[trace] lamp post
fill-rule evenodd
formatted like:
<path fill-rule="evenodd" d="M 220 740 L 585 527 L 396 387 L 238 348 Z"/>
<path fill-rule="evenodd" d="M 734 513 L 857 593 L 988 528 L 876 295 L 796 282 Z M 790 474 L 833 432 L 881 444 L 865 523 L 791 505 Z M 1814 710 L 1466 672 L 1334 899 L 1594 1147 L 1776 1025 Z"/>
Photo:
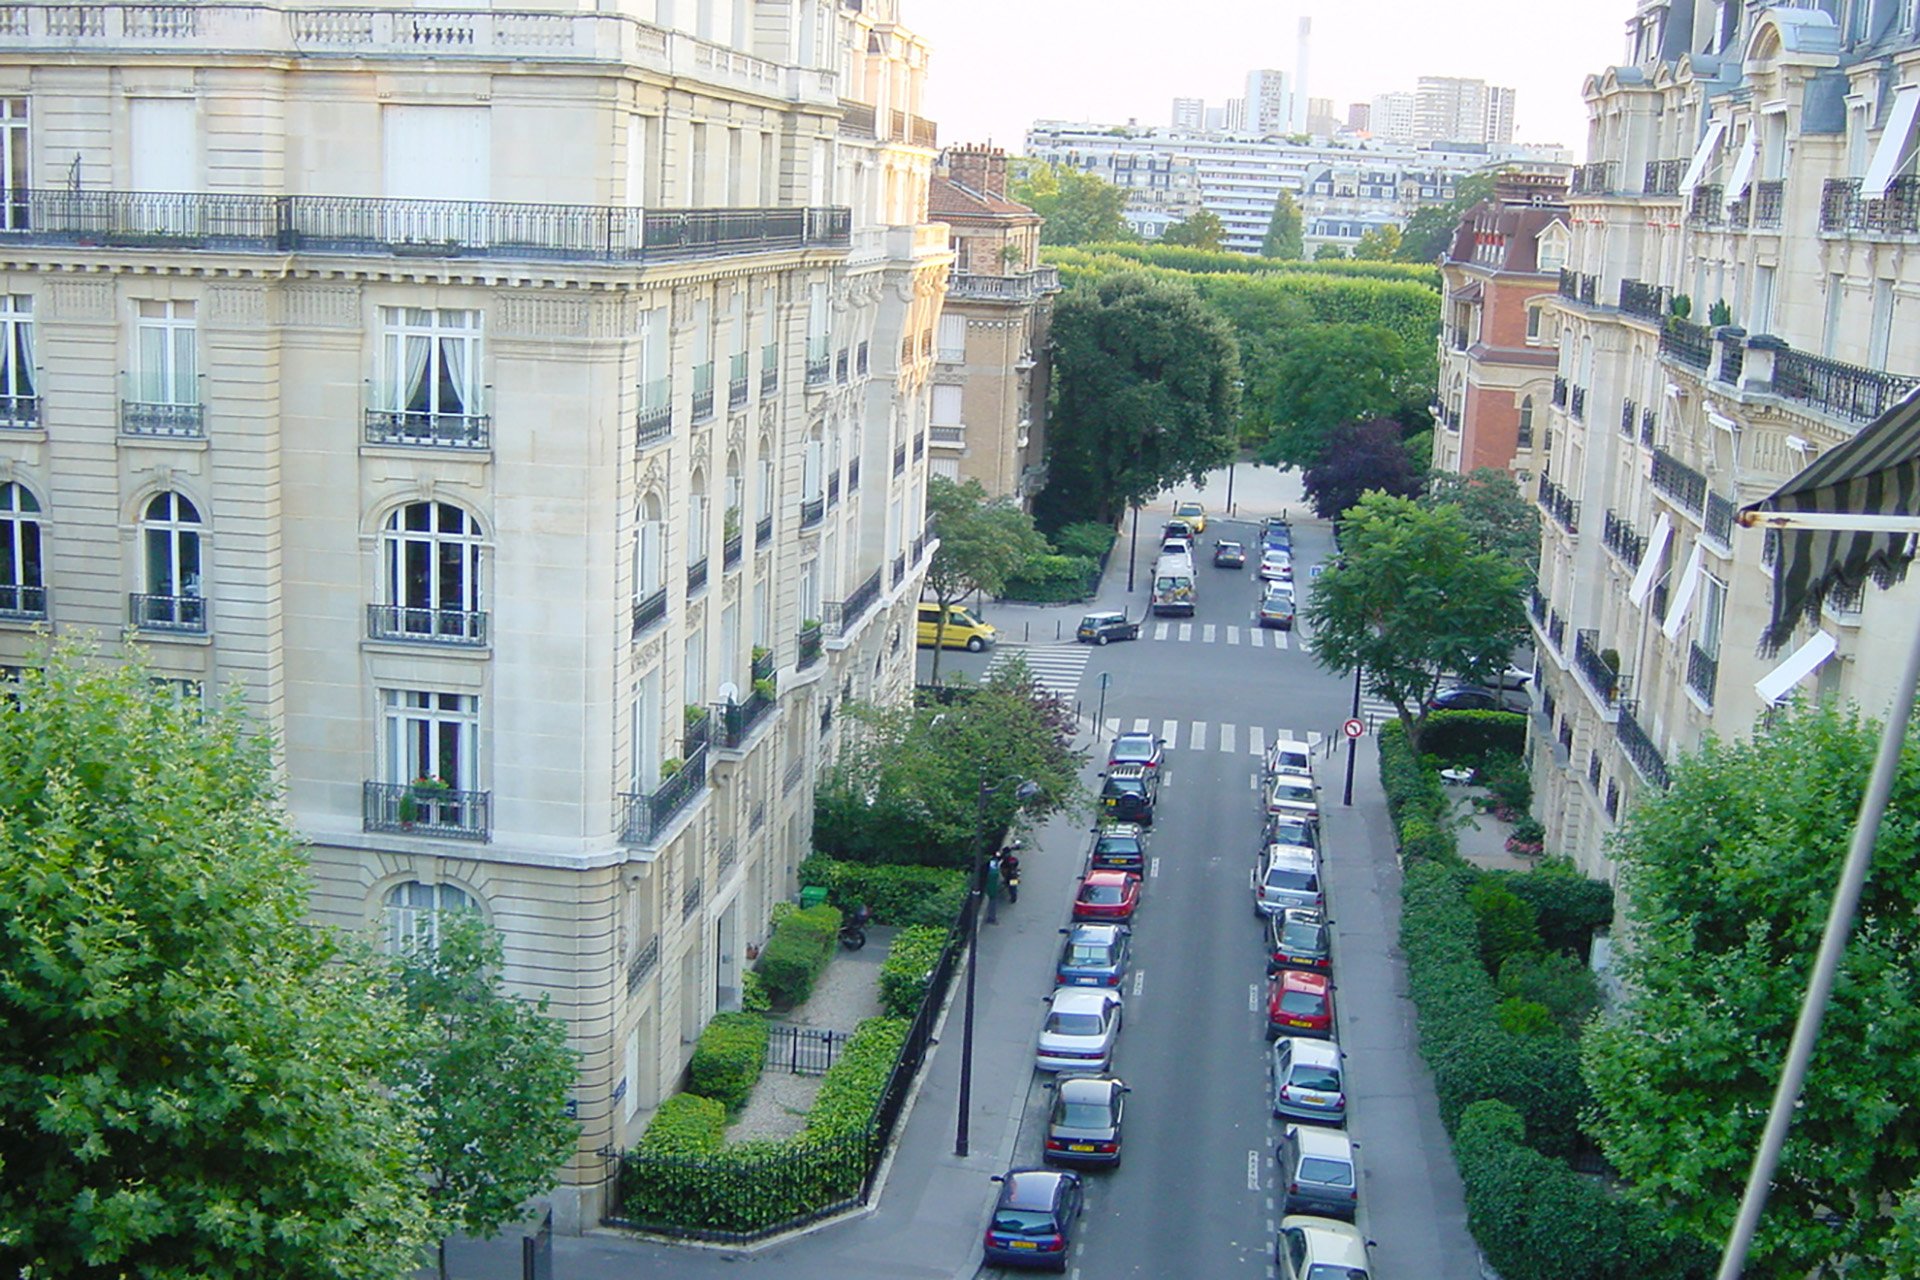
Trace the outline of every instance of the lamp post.
<path fill-rule="evenodd" d="M 984 890 L 985 868 L 985 833 L 988 799 L 1000 789 L 988 784 L 983 774 L 977 798 L 976 825 L 974 836 L 974 864 L 966 910 L 968 945 L 963 1018 L 963 1032 L 955 1145 L 955 1156 L 966 1157 L 969 1153 L 969 1130 L 977 958 L 979 938 L 979 906 Z M 1023 780 L 1016 785 L 1015 796 L 1022 802 L 1038 794 L 1040 788 L 1034 782 Z"/>

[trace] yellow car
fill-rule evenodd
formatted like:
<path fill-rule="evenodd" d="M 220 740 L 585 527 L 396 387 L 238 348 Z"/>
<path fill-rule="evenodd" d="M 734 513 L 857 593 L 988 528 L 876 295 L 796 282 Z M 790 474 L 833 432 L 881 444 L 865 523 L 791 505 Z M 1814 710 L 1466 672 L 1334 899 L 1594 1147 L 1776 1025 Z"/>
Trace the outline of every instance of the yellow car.
<path fill-rule="evenodd" d="M 1207 520 L 1204 506 L 1195 500 L 1175 503 L 1173 510 L 1174 518 L 1187 521 L 1196 537 L 1203 534 L 1206 528 Z"/>
<path fill-rule="evenodd" d="M 961 606 L 949 606 L 943 635 L 939 625 L 941 608 L 935 603 L 922 602 L 918 608 L 918 647 L 933 647 L 937 641 L 947 648 L 963 648 L 972 652 L 978 652 L 995 644 L 998 635 L 994 627 L 976 619 Z"/>

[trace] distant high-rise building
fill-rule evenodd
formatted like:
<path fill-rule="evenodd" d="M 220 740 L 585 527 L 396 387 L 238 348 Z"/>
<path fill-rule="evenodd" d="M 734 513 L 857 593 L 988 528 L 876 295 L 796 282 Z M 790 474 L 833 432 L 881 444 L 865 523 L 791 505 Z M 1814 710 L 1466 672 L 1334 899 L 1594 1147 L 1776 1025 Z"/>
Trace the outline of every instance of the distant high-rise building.
<path fill-rule="evenodd" d="M 1307 100 L 1305 132 L 1319 136 L 1330 136 L 1339 130 L 1340 122 L 1334 114 L 1332 100 L 1327 98 L 1312 98 Z"/>
<path fill-rule="evenodd" d="M 1203 99 L 1195 98 L 1175 97 L 1172 102 L 1171 123 L 1173 128 L 1187 130 L 1203 130 L 1206 126 L 1207 109 Z"/>
<path fill-rule="evenodd" d="M 1222 110 L 1222 123 L 1220 127 L 1227 131 L 1237 132 L 1248 128 L 1249 113 L 1246 98 L 1228 98 Z"/>
<path fill-rule="evenodd" d="M 1279 70 L 1263 69 L 1250 71 L 1247 76 L 1243 127 L 1250 132 L 1268 136 L 1291 131 L 1292 105 L 1287 74 Z"/>
<path fill-rule="evenodd" d="M 1514 90 L 1486 84 L 1483 80 L 1448 77 L 1422 77 L 1417 81 L 1413 128 L 1415 141 L 1445 140 L 1484 143 L 1512 141 Z"/>
<path fill-rule="evenodd" d="M 1290 130 L 1296 134 L 1309 131 L 1308 119 L 1309 113 L 1307 100 L 1311 23 L 1311 17 L 1303 16 L 1298 19 L 1296 50 L 1296 64 L 1290 104 Z"/>
<path fill-rule="evenodd" d="M 1515 90 L 1509 87 L 1489 86 L 1487 93 L 1486 129 L 1484 141 L 1491 143 L 1509 143 L 1513 140 L 1515 100 Z"/>
<path fill-rule="evenodd" d="M 1370 104 L 1366 103 L 1353 103 L 1348 106 L 1347 117 L 1347 127 L 1356 131 L 1365 132 L 1370 130 L 1372 114 Z"/>
<path fill-rule="evenodd" d="M 1370 129 L 1375 138 L 1398 142 L 1410 141 L 1414 138 L 1415 96 L 1410 92 L 1398 91 L 1376 96 L 1372 101 L 1370 113 Z"/>

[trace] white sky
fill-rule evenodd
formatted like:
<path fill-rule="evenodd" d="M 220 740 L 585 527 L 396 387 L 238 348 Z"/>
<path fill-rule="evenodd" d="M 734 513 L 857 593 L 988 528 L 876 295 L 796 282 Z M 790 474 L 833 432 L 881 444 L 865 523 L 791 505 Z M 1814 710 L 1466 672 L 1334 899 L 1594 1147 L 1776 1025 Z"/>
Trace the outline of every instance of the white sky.
<path fill-rule="evenodd" d="M 1392 90 L 1411 90 L 1420 74 L 1476 78 L 1516 88 L 1516 140 L 1564 144 L 1584 159 L 1586 114 L 1579 92 L 1585 77 L 1621 60 L 1633 0 L 1350 0 L 1324 5 L 1275 4 L 1265 0 L 902 0 L 902 20 L 933 45 L 926 113 L 939 123 L 941 143 L 991 141 L 1017 153 L 1030 121 L 1045 118 L 1167 125 L 1174 96 L 1204 97 L 1212 106 L 1243 93 L 1245 72 L 1264 66 L 1293 74 L 1298 17 L 1313 18 L 1307 95 L 1331 98 L 1341 119 L 1347 105 Z"/>

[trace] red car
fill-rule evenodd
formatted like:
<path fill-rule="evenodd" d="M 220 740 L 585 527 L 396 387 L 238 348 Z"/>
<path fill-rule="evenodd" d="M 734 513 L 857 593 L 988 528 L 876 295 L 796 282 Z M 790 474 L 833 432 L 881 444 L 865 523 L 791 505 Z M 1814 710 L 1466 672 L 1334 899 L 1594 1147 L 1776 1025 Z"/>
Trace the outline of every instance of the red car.
<path fill-rule="evenodd" d="M 1073 906 L 1073 919 L 1124 922 L 1130 920 L 1138 904 L 1141 880 L 1139 876 L 1121 871 L 1095 870 L 1085 876 Z"/>
<path fill-rule="evenodd" d="M 1331 983 L 1326 975 L 1290 969 L 1274 975 L 1269 981 L 1266 1036 L 1270 1041 L 1284 1035 L 1332 1039 L 1334 1032 L 1334 1014 Z"/>

